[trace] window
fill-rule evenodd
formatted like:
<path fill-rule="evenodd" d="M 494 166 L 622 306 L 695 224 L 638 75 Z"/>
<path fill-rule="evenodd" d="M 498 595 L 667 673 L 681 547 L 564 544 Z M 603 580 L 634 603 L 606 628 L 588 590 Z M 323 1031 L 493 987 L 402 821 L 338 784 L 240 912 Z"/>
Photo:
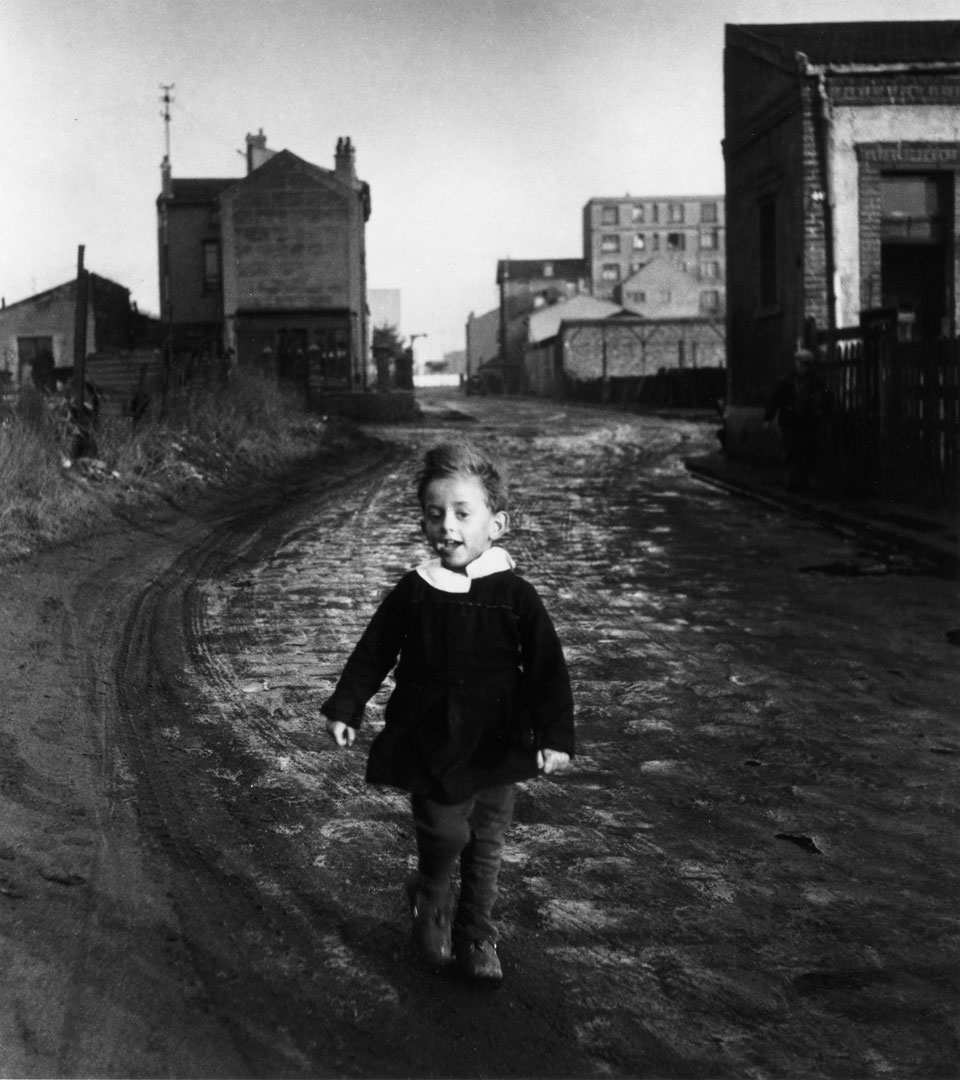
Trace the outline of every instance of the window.
<path fill-rule="evenodd" d="M 700 271 L 700 275 L 702 279 L 711 280 L 715 280 L 719 278 L 719 263 L 715 261 L 709 261 L 701 264 Z"/>
<path fill-rule="evenodd" d="M 606 263 L 601 265 L 601 280 L 606 281 L 619 281 L 620 277 L 620 268 L 619 264 L 611 263 Z"/>
<path fill-rule="evenodd" d="M 700 208 L 700 219 L 701 223 L 716 223 L 718 220 L 718 210 L 716 202 L 703 202 Z"/>
<path fill-rule="evenodd" d="M 601 209 L 601 224 L 606 225 L 616 225 L 619 223 L 618 206 L 603 206 Z"/>
<path fill-rule="evenodd" d="M 886 174 L 881 176 L 881 240 L 905 243 L 926 243 L 946 240 L 947 217 L 944 208 L 949 203 L 939 178 L 933 175 L 913 174 Z"/>
<path fill-rule="evenodd" d="M 704 250 L 716 250 L 718 247 L 718 233 L 716 229 L 706 229 L 700 231 L 700 248 Z"/>
<path fill-rule="evenodd" d="M 685 250 L 685 237 L 684 233 L 675 232 L 667 234 L 666 250 L 675 252 Z"/>
<path fill-rule="evenodd" d="M 633 239 L 633 249 L 641 251 L 646 249 L 646 239 L 644 233 L 635 233 Z"/>
<path fill-rule="evenodd" d="M 543 278 L 552 278 L 554 274 L 554 266 L 552 262 L 546 262 L 543 266 Z"/>
<path fill-rule="evenodd" d="M 202 256 L 203 260 L 203 291 L 215 291 L 219 289 L 221 280 L 220 263 L 220 245 L 218 241 L 209 240 L 203 242 Z"/>
<path fill-rule="evenodd" d="M 759 286 L 758 293 L 760 308 L 774 307 L 777 303 L 778 294 L 777 263 L 776 202 L 774 197 L 770 196 L 761 200 L 758 206 L 759 258 L 758 262 L 759 276 Z"/>
<path fill-rule="evenodd" d="M 643 204 L 635 204 L 632 209 L 632 220 L 634 224 L 644 223 L 645 219 L 645 209 Z"/>
<path fill-rule="evenodd" d="M 630 274 L 632 275 L 642 270 L 645 264 L 644 262 L 632 262 L 630 265 Z"/>
<path fill-rule="evenodd" d="M 601 237 L 601 244 L 600 248 L 601 252 L 613 253 L 620 251 L 620 239 L 618 234 L 603 234 Z"/>
<path fill-rule="evenodd" d="M 628 298 L 632 303 L 642 304 L 646 302 L 646 295 L 645 291 L 639 290 L 632 290 L 628 292 Z"/>
<path fill-rule="evenodd" d="M 710 289 L 708 290 L 702 290 L 700 294 L 700 309 L 703 314 L 713 314 L 719 312 L 720 302 L 719 290 Z"/>
<path fill-rule="evenodd" d="M 668 223 L 684 223 L 684 203 L 668 203 Z"/>
<path fill-rule="evenodd" d="M 659 292 L 659 303 L 665 305 L 670 303 L 672 298 L 670 290 L 666 289 L 661 289 Z"/>
<path fill-rule="evenodd" d="M 651 206 L 651 220 L 654 224 L 659 222 L 659 204 L 654 202 Z"/>

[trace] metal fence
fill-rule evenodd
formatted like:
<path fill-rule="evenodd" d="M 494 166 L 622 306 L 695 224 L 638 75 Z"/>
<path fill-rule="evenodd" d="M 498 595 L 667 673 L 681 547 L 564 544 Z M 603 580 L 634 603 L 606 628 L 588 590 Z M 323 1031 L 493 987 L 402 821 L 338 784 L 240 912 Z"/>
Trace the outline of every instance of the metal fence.
<path fill-rule="evenodd" d="M 860 490 L 921 500 L 932 500 L 955 506 L 960 502 L 960 340 L 900 341 L 888 334 L 864 334 L 853 340 L 829 340 L 821 371 L 832 397 L 833 405 L 824 427 L 824 463 L 836 479 Z"/>

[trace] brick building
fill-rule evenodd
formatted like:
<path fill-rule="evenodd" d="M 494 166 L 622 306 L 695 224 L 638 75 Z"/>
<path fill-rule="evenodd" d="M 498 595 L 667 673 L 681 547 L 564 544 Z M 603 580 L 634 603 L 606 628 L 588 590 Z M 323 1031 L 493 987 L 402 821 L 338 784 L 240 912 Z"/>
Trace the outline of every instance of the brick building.
<path fill-rule="evenodd" d="M 960 21 L 727 26 L 724 57 L 726 202 L 730 236 L 727 312 L 729 369 L 728 448 L 747 443 L 760 409 L 800 339 L 809 335 L 812 321 L 820 330 L 856 326 L 862 313 L 887 308 L 917 337 L 955 335 L 958 315 L 958 173 L 960 169 Z"/>
<path fill-rule="evenodd" d="M 613 300 L 648 317 L 695 317 L 705 311 L 712 315 L 724 311 L 726 266 L 725 197 L 718 195 L 697 196 L 652 196 L 591 198 L 583 208 L 583 252 L 593 296 Z M 662 289 L 644 290 L 637 280 L 648 264 L 670 265 L 685 276 L 686 284 L 661 301 Z M 678 310 L 676 298 L 683 294 L 684 310 Z M 645 293 L 641 301 L 634 298 L 638 292 Z"/>
<path fill-rule="evenodd" d="M 247 137 L 248 174 L 242 179 L 174 179 L 165 160 L 158 206 L 161 311 L 176 350 L 232 349 L 241 365 L 266 364 L 280 375 L 306 383 L 313 389 L 357 390 L 367 386 L 368 326 L 366 290 L 365 225 L 370 213 L 370 190 L 355 174 L 355 152 L 349 138 L 338 140 L 333 171 L 312 165 L 288 151 L 269 151 L 263 133 Z"/>

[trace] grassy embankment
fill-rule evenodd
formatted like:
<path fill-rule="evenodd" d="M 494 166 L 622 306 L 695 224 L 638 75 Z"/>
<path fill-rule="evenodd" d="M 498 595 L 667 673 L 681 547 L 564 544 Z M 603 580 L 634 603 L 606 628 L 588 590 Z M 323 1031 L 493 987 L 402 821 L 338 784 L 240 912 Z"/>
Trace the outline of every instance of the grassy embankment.
<path fill-rule="evenodd" d="M 156 404 L 135 425 L 129 417 L 107 416 L 95 431 L 95 456 L 71 459 L 74 432 L 67 421 L 65 401 L 42 396 L 30 387 L 0 402 L 0 558 L 23 555 L 53 543 L 61 543 L 104 526 L 117 511 L 149 513 L 151 507 L 162 503 L 179 505 L 206 488 L 228 489 L 318 451 L 332 439 L 327 421 L 308 411 L 301 396 L 259 375 L 241 373 L 227 386 L 190 389 L 168 397 L 162 418 Z"/>

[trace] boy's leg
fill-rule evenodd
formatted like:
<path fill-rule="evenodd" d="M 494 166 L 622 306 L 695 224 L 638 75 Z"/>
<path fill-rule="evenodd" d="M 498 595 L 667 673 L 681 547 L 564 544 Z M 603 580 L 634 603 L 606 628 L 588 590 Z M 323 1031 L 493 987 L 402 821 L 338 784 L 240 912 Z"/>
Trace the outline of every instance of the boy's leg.
<path fill-rule="evenodd" d="M 498 929 L 492 918 L 492 911 L 497 895 L 498 878 L 506 831 L 512 820 L 515 797 L 515 785 L 510 784 L 477 791 L 469 818 L 470 837 L 461 854 L 461 891 L 454 929 L 454 936 L 458 944 L 472 942 L 487 942 L 495 946 L 498 937 Z"/>
<path fill-rule="evenodd" d="M 415 794 L 411 799 L 418 853 L 418 875 L 406 888 L 414 919 L 414 937 L 423 955 L 432 963 L 440 964 L 448 962 L 452 957 L 451 927 L 454 901 L 452 878 L 460 853 L 470 839 L 469 815 L 473 800 L 449 806 L 440 804 Z"/>

